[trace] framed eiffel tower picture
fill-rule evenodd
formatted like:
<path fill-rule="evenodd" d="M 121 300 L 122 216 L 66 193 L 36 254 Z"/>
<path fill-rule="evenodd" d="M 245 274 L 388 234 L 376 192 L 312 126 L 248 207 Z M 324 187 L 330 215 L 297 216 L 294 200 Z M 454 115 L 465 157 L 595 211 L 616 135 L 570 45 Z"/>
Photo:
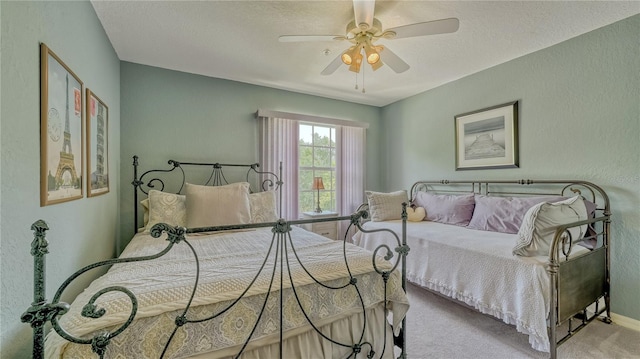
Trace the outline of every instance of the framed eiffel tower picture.
<path fill-rule="evenodd" d="M 108 107 L 90 89 L 86 89 L 86 136 L 87 174 L 87 196 L 91 197 L 107 193 L 109 192 L 108 149 Z"/>
<path fill-rule="evenodd" d="M 42 42 L 40 46 L 41 54 L 41 179 L 41 206 L 49 205 L 78 199 L 83 197 L 83 117 L 83 83 L 63 61 Z"/>
<path fill-rule="evenodd" d="M 518 101 L 516 101 L 455 116 L 456 170 L 477 169 L 518 168 Z"/>

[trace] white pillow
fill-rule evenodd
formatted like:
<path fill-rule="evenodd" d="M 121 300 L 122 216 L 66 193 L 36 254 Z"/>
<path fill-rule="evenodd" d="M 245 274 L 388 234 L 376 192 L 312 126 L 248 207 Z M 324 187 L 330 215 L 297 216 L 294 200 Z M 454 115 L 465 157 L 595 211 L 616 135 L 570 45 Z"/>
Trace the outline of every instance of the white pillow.
<path fill-rule="evenodd" d="M 553 203 L 543 202 L 533 206 L 525 213 L 522 223 L 517 235 L 517 241 L 513 251 L 513 255 L 530 256 L 536 256 L 541 255 L 548 256 L 555 233 L 558 226 L 587 219 L 587 211 L 583 200 L 579 195 L 565 200 Z M 587 225 L 567 229 L 571 234 L 572 242 L 576 242 L 582 239 L 586 231 Z"/>
<path fill-rule="evenodd" d="M 251 222 L 254 223 L 277 222 L 279 218 L 276 202 L 276 191 L 271 190 L 262 192 L 252 193 L 249 196 L 250 204 Z"/>
<path fill-rule="evenodd" d="M 401 219 L 402 211 L 402 203 L 408 203 L 408 196 L 406 190 L 402 190 L 389 193 L 367 191 L 365 192 L 368 200 L 369 212 L 371 216 L 371 220 L 375 222 L 389 220 Z"/>
<path fill-rule="evenodd" d="M 244 224 L 251 223 L 251 218 L 249 196 L 249 183 L 245 182 L 240 182 L 222 186 L 207 186 L 195 185 L 187 183 L 185 187 L 187 222 L 187 227 L 191 228 L 238 224 Z"/>
<path fill-rule="evenodd" d="M 142 232 L 146 230 L 146 227 L 149 221 L 149 198 L 147 198 L 139 202 L 143 209 L 143 226 L 139 228 L 138 227 L 138 232 Z"/>
<path fill-rule="evenodd" d="M 186 219 L 187 213 L 185 203 L 185 196 L 171 193 L 167 193 L 155 190 L 150 190 L 148 197 L 148 221 L 146 224 L 145 231 L 149 231 L 156 223 L 165 223 L 172 226 L 186 226 Z"/>

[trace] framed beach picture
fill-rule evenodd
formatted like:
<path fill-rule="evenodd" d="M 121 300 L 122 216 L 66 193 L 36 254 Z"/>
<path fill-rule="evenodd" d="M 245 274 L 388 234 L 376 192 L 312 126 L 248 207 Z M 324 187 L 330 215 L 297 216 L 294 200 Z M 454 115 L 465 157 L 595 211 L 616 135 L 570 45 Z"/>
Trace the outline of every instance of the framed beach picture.
<path fill-rule="evenodd" d="M 41 206 L 49 205 L 83 198 L 83 98 L 82 94 L 83 84 L 80 80 L 67 65 L 42 42 L 40 46 L 41 58 L 41 128 L 40 132 L 41 148 Z"/>
<path fill-rule="evenodd" d="M 508 168 L 518 167 L 518 101 L 508 103 L 455 116 L 456 170 L 477 169 Z"/>
<path fill-rule="evenodd" d="M 87 196 L 90 197 L 104 194 L 109 192 L 108 151 L 108 108 L 90 89 L 86 89 L 86 142 L 87 166 L 88 170 L 87 175 Z"/>

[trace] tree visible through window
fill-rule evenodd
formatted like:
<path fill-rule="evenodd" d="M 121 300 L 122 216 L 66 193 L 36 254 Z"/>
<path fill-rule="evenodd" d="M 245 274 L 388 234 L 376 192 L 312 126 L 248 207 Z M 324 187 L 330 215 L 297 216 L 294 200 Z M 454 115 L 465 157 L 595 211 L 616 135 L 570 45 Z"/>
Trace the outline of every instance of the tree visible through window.
<path fill-rule="evenodd" d="M 312 190 L 313 177 L 322 177 L 325 190 L 319 190 L 320 202 L 320 206 L 323 211 L 336 211 L 336 131 L 335 127 L 323 125 L 300 123 L 299 129 L 299 212 L 306 212 L 314 211 L 317 206 L 317 202 L 318 190 Z"/>

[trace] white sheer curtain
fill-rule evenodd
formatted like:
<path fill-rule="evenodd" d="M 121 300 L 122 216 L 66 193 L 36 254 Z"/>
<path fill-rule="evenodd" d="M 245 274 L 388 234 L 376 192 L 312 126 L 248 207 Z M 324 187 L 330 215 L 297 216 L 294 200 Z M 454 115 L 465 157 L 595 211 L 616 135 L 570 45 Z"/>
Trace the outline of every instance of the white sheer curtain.
<path fill-rule="evenodd" d="M 366 129 L 368 124 L 360 122 L 325 118 L 314 116 L 272 111 L 258 110 L 259 132 L 260 137 L 259 156 L 262 170 L 279 174 L 279 166 L 282 161 L 283 171 L 282 205 L 281 209 L 282 217 L 289 220 L 298 219 L 299 214 L 298 199 L 298 163 L 299 123 L 303 122 L 330 125 L 336 127 L 336 209 L 340 216 L 344 216 L 352 214 L 360 204 L 364 202 Z M 348 221 L 341 221 L 339 228 L 339 237 L 342 238 L 349 224 Z M 353 233 L 348 236 L 349 240 Z"/>
<path fill-rule="evenodd" d="M 299 131 L 298 121 L 289 119 L 273 117 L 259 117 L 260 146 L 259 146 L 261 170 L 279 174 L 279 167 L 281 162 L 283 169 L 282 177 L 283 185 L 280 193 L 282 201 L 279 208 L 282 218 L 290 220 L 298 219 L 298 145 Z"/>
<path fill-rule="evenodd" d="M 338 126 L 336 130 L 337 138 L 337 164 L 336 168 L 337 190 L 337 211 L 343 216 L 352 214 L 364 200 L 365 174 L 365 155 L 366 133 L 365 128 L 360 127 Z M 339 225 L 339 238 L 342 239 L 349 225 L 349 221 L 341 221 Z M 350 240 L 355 232 L 353 227 L 347 235 L 347 239 Z"/>

